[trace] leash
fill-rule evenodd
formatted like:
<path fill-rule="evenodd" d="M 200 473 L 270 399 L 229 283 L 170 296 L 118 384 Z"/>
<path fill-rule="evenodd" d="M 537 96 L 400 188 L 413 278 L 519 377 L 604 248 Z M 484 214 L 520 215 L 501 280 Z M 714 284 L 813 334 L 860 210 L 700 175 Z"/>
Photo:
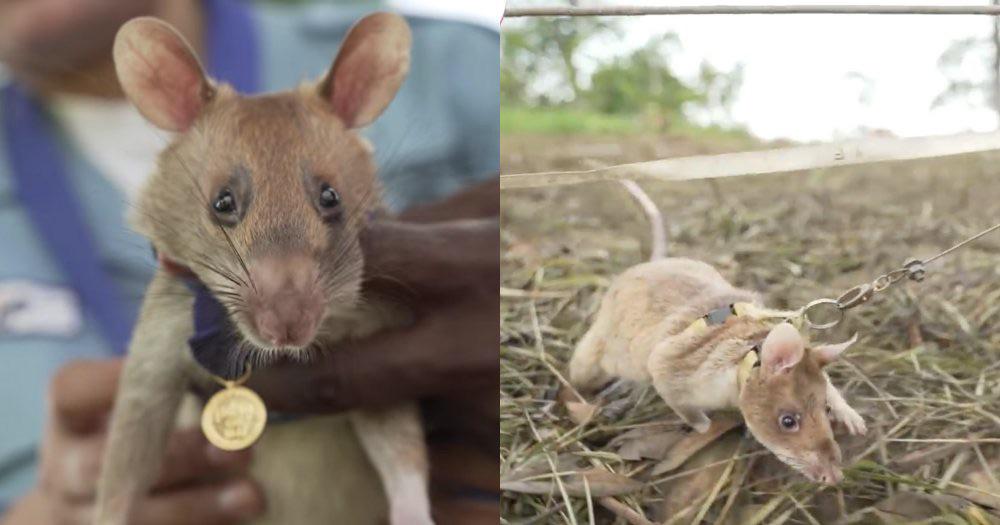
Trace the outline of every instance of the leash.
<path fill-rule="evenodd" d="M 844 320 L 846 311 L 866 303 L 875 295 L 884 291 L 906 278 L 916 282 L 922 282 L 926 274 L 926 266 L 947 255 L 988 234 L 1000 229 L 1000 222 L 925 260 L 913 258 L 907 259 L 902 266 L 879 276 L 869 283 L 860 284 L 849 289 L 836 298 L 822 298 L 811 301 L 800 310 L 800 317 L 808 327 L 818 330 L 826 330 L 838 325 Z M 822 318 L 831 319 L 825 322 L 818 320 Z"/>

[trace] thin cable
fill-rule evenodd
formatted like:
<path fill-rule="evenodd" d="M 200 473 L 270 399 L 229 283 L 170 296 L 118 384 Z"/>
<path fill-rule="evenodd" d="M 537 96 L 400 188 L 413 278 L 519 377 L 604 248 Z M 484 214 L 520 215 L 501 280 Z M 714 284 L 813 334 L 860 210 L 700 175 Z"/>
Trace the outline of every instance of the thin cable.
<path fill-rule="evenodd" d="M 985 235 L 990 233 L 1000 228 L 1000 223 L 999 223 L 955 245 L 923 262 L 926 265 L 964 246 L 965 245 L 974 241 Z"/>

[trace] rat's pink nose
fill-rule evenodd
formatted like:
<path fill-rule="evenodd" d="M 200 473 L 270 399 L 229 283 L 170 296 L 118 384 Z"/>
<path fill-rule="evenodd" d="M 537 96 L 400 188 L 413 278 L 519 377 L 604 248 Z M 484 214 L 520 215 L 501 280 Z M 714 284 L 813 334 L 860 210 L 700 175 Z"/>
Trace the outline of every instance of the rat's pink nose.
<path fill-rule="evenodd" d="M 843 479 L 843 474 L 840 468 L 835 466 L 819 467 L 814 471 L 813 480 L 817 482 L 829 485 L 835 485 L 840 483 Z"/>
<path fill-rule="evenodd" d="M 250 290 L 250 316 L 259 337 L 275 347 L 303 347 L 312 342 L 325 309 L 325 304 L 317 276 L 318 272 L 316 262 L 305 256 L 267 257 L 253 261 L 249 267 L 255 290 Z"/>
<path fill-rule="evenodd" d="M 256 327 L 261 338 L 277 347 L 300 347 L 308 345 L 315 335 L 320 309 L 308 299 L 287 294 L 272 299 L 267 306 L 262 307 L 254 316 Z"/>

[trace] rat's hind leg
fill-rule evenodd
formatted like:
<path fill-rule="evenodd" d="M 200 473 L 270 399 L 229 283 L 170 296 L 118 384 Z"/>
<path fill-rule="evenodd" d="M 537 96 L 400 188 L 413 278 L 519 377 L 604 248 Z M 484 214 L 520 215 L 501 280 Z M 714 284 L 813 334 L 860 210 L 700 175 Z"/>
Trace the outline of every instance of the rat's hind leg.
<path fill-rule="evenodd" d="M 389 505 L 390 525 L 432 525 L 428 487 L 428 464 L 426 447 L 418 407 L 413 403 L 382 410 L 359 410 L 351 413 L 351 420 L 358 438 L 369 459 L 380 477 Z"/>
<path fill-rule="evenodd" d="M 602 303 L 601 309 L 592 325 L 578 343 L 569 363 L 569 380 L 575 387 L 585 390 L 595 390 L 612 378 L 603 368 L 601 362 L 605 354 L 607 337 L 611 334 L 612 329 L 609 309 Z M 605 302 L 611 299 L 605 298 Z"/>

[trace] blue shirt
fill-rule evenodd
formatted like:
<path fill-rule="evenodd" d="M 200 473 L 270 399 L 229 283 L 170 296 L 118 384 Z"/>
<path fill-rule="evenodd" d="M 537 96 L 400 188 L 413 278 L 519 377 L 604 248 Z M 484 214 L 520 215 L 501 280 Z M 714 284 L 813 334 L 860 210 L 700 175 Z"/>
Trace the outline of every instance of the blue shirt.
<path fill-rule="evenodd" d="M 409 76 L 389 109 L 364 133 L 375 146 L 388 203 L 398 209 L 444 196 L 472 182 L 493 177 L 499 170 L 499 33 L 464 23 L 410 17 L 413 34 L 412 62 Z M 45 393 L 54 371 L 71 359 L 110 357 L 111 350 L 94 321 L 83 311 L 82 323 L 70 333 L 4 329 L 3 318 L 25 308 L 46 308 L 46 299 L 72 297 L 54 259 L 37 236 L 14 191 L 4 138 L 0 131 L 0 393 L 0 510 L 35 484 L 35 451 L 40 441 L 45 414 Z M 354 7 L 312 6 L 296 8 L 254 6 L 261 55 L 262 89 L 266 91 L 289 89 L 304 80 L 318 78 L 331 66 L 338 44 L 351 24 L 370 10 Z M 127 206 L 123 195 L 78 152 L 65 137 L 59 137 L 73 189 L 79 200 L 104 266 L 111 271 L 131 310 L 137 311 L 155 266 L 147 240 L 130 231 L 124 222 Z"/>

